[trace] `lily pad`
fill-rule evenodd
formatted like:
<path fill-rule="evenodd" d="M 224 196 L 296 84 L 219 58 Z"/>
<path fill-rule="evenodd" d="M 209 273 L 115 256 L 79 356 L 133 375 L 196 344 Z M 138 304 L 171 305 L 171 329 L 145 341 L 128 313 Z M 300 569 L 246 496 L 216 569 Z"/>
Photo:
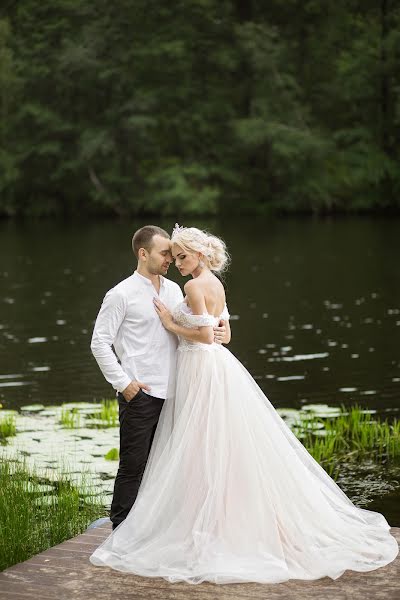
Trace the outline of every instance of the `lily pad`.
<path fill-rule="evenodd" d="M 41 404 L 33 404 L 31 405 L 27 405 L 20 408 L 21 411 L 32 412 L 39 412 L 45 409 L 45 406 Z"/>
<path fill-rule="evenodd" d="M 119 426 L 119 422 L 115 422 L 115 424 L 113 424 L 106 420 L 93 418 L 87 422 L 87 426 L 89 426 L 95 428 L 104 428 L 117 427 Z"/>
<path fill-rule="evenodd" d="M 321 430 L 325 428 L 324 423 L 320 422 L 311 422 L 311 425 L 306 424 L 303 428 L 301 424 L 300 423 L 299 427 L 301 430 L 306 431 L 313 433 L 317 430 Z"/>
<path fill-rule="evenodd" d="M 315 416 L 324 417 L 329 417 L 338 416 L 342 414 L 341 408 L 335 407 L 331 407 L 327 405 L 323 404 L 310 404 L 308 405 L 304 405 L 301 410 L 304 411 L 313 413 Z"/>
<path fill-rule="evenodd" d="M 58 416 L 61 412 L 61 408 L 57 408 L 48 408 L 42 411 L 40 415 L 41 416 L 47 417 Z"/>
<path fill-rule="evenodd" d="M 92 403 L 86 402 L 71 402 L 67 403 L 64 403 L 62 406 L 63 409 L 74 409 L 74 408 L 78 410 L 89 408 L 89 409 L 94 407 L 92 406 L 98 406 L 96 403 L 96 405 Z"/>
<path fill-rule="evenodd" d="M 299 410 L 292 408 L 278 408 L 277 410 L 278 414 L 282 417 L 290 416 L 298 416 L 299 414 Z"/>
<path fill-rule="evenodd" d="M 28 481 L 26 486 L 26 490 L 31 493 L 42 493 L 53 492 L 55 487 L 47 484 L 36 484 L 30 481 Z"/>
<path fill-rule="evenodd" d="M 111 448 L 104 457 L 106 460 L 115 461 L 119 460 L 119 450 L 116 448 Z"/>
<path fill-rule="evenodd" d="M 93 406 L 85 408 L 85 407 L 82 408 L 78 407 L 78 409 L 77 409 L 80 414 L 87 415 L 95 414 L 99 413 L 102 409 L 102 406 L 100 405 L 93 405 Z"/>

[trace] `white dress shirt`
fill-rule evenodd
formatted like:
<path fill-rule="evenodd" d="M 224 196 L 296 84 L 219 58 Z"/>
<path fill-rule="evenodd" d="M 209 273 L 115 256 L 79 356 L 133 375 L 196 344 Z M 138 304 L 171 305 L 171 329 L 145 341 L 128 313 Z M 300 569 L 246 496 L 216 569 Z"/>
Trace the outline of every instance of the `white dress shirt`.
<path fill-rule="evenodd" d="M 106 293 L 95 323 L 91 344 L 91 350 L 105 378 L 117 391 L 122 392 L 134 379 L 150 386 L 149 395 L 160 398 L 166 398 L 169 371 L 175 359 L 175 354 L 178 342 L 176 336 L 165 329 L 154 307 L 153 298 L 157 297 L 172 311 L 183 299 L 182 291 L 176 283 L 160 276 L 160 290 L 158 294 L 150 279 L 141 275 L 136 270 L 132 275 L 119 283 Z"/>

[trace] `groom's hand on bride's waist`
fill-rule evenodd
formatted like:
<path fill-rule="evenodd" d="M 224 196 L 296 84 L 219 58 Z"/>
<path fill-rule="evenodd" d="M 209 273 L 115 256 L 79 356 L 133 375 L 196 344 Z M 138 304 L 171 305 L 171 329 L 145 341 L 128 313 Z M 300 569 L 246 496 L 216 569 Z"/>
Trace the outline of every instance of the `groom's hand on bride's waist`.
<path fill-rule="evenodd" d="M 122 392 L 123 397 L 124 395 L 125 400 L 129 402 L 131 400 L 136 396 L 138 392 L 142 389 L 145 391 L 149 392 L 151 388 L 147 385 L 139 381 L 133 380 Z"/>
<path fill-rule="evenodd" d="M 222 344 L 224 342 L 226 334 L 226 329 L 225 322 L 222 318 L 219 322 L 218 326 L 217 326 L 213 328 L 214 332 L 214 342 L 218 344 Z"/>

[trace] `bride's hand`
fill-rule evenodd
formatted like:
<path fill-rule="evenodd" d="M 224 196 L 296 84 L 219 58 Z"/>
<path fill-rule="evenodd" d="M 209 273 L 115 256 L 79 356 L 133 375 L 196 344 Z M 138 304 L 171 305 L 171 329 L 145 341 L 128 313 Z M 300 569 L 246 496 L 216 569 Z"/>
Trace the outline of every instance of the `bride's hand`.
<path fill-rule="evenodd" d="M 173 323 L 173 318 L 171 313 L 165 305 L 161 301 L 156 298 L 153 298 L 154 307 L 164 327 L 169 330 Z"/>

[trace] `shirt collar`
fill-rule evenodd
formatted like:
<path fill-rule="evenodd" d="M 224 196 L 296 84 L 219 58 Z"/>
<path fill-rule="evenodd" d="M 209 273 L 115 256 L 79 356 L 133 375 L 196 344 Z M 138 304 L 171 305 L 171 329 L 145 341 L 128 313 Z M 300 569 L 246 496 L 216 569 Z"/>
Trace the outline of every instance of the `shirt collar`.
<path fill-rule="evenodd" d="M 142 275 L 136 270 L 135 270 L 133 274 L 135 276 L 139 278 L 145 284 L 153 287 L 153 285 L 152 281 L 148 278 Z M 165 284 L 165 278 L 161 275 L 159 275 L 160 280 L 160 284 L 163 288 Z"/>

